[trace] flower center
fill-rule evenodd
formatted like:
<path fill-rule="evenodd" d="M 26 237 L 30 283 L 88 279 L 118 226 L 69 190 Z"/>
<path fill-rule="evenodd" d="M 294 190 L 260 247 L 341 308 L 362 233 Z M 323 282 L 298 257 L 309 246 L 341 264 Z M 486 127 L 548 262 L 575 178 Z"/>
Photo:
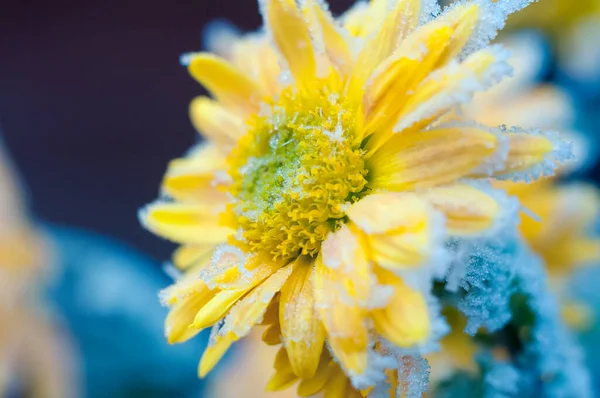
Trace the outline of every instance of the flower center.
<path fill-rule="evenodd" d="M 343 219 L 345 206 L 355 201 L 359 193 L 365 189 L 367 173 L 363 159 L 363 152 L 355 138 L 355 116 L 358 109 L 326 86 L 314 92 L 298 92 L 293 88 L 285 89 L 276 100 L 268 104 L 264 115 L 256 115 L 249 122 L 250 130 L 228 157 L 229 173 L 233 180 L 230 192 L 233 198 L 233 204 L 229 206 L 225 217 L 229 225 L 240 231 L 237 237 L 251 251 L 267 251 L 277 258 L 292 258 L 301 254 L 313 256 L 318 253 L 321 243 L 329 233 L 335 230 Z"/>

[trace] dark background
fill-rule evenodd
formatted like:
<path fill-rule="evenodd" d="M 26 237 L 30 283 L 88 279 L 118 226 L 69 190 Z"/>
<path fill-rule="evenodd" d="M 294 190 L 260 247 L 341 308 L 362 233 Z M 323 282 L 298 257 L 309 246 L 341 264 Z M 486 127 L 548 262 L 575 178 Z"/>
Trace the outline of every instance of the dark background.
<path fill-rule="evenodd" d="M 166 260 L 172 247 L 142 229 L 137 220 L 137 209 L 156 197 L 162 175 L 169 160 L 184 153 L 197 138 L 187 116 L 188 102 L 202 90 L 179 64 L 180 53 L 200 49 L 202 28 L 215 18 L 226 18 L 246 31 L 258 28 L 261 22 L 255 0 L 197 0 L 193 1 L 141 0 L 20 0 L 4 0 L 0 11 L 0 128 L 9 148 L 30 190 L 34 214 L 41 219 L 57 223 L 79 226 L 122 239 L 160 260 Z M 354 0 L 330 0 L 334 12 L 344 11 Z"/>
<path fill-rule="evenodd" d="M 7 145 L 30 190 L 34 215 L 46 221 L 79 226 L 122 239 L 159 259 L 166 259 L 172 247 L 142 229 L 137 222 L 137 208 L 156 198 L 161 177 L 169 160 L 184 153 L 197 138 L 187 116 L 188 102 L 202 91 L 179 63 L 181 53 L 200 49 L 202 28 L 215 18 L 226 18 L 245 30 L 256 30 L 261 24 L 257 3 L 251 0 L 197 0 L 193 1 L 139 0 L 31 0 L 11 1 L 3 0 L 0 14 L 0 126 Z M 334 10 L 344 10 L 352 0 L 331 1 Z"/>

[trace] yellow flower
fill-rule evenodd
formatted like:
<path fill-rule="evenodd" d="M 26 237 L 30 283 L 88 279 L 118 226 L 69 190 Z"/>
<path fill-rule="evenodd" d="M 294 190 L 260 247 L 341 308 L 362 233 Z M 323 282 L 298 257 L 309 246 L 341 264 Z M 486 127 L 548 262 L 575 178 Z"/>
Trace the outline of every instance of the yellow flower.
<path fill-rule="evenodd" d="M 229 60 L 205 52 L 187 56 L 189 73 L 211 93 L 213 98 L 199 97 L 190 104 L 192 123 L 211 141 L 169 165 L 163 184 L 163 194 L 171 199 L 152 203 L 139 214 L 147 229 L 183 245 L 174 254 L 173 263 L 185 273 L 161 294 L 164 303 L 172 307 L 166 322 L 166 335 L 171 344 L 186 341 L 205 328 L 214 326 L 211 341 L 199 364 L 199 376 L 207 375 L 233 343 L 248 335 L 255 325 L 268 325 L 263 338 L 269 344 L 282 344 L 268 389 L 282 389 L 300 380 L 299 393 L 308 396 L 323 390 L 331 396 L 352 396 L 382 381 L 407 349 L 417 349 L 435 337 L 428 300 L 432 277 L 443 276 L 446 270 L 444 247 L 447 235 L 470 236 L 486 233 L 501 217 L 502 209 L 489 190 L 470 185 L 467 181 L 497 177 L 530 178 L 552 171 L 564 153 L 563 143 L 546 135 L 450 121 L 452 112 L 469 100 L 474 91 L 483 90 L 511 71 L 500 47 L 480 49 L 494 32 L 489 27 L 504 20 L 503 10 L 513 10 L 518 6 L 497 6 L 469 1 L 438 15 L 432 2 L 416 0 L 376 0 L 355 8 L 339 20 L 334 19 L 321 1 L 261 0 L 267 32 L 239 39 L 223 52 Z"/>
<path fill-rule="evenodd" d="M 49 256 L 49 247 L 43 236 L 29 221 L 22 189 L 2 147 L 0 147 L 0 283 L 0 346 L 0 395 L 5 396 L 10 386 L 16 383 L 21 385 L 27 395 L 36 398 L 70 397 L 74 395 L 75 387 L 67 364 L 68 346 L 52 323 L 47 320 L 34 305 L 38 303 L 35 294 L 43 275 L 47 271 L 44 267 Z"/>

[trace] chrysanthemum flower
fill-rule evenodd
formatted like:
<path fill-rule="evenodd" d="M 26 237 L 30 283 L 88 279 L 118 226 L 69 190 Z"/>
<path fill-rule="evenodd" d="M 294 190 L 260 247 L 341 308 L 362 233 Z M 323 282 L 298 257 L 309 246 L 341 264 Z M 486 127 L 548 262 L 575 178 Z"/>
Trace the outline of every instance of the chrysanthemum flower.
<path fill-rule="evenodd" d="M 470 185 L 469 181 L 500 177 L 527 178 L 551 171 L 567 151 L 562 142 L 544 134 L 485 127 L 472 123 L 447 122 L 452 111 L 469 100 L 473 92 L 487 88 L 511 71 L 502 48 L 484 46 L 507 15 L 529 1 L 498 2 L 470 1 L 438 14 L 435 2 L 415 0 L 377 0 L 355 7 L 336 21 L 321 1 L 267 0 L 260 1 L 267 32 L 239 39 L 228 52 L 230 61 L 205 52 L 187 55 L 189 73 L 214 96 L 194 99 L 190 108 L 193 123 L 211 141 L 170 165 L 162 186 L 166 199 L 150 205 L 139 215 L 147 229 L 181 244 L 172 262 L 186 273 L 160 296 L 172 309 L 166 321 L 166 336 L 171 343 L 183 342 L 214 324 L 210 345 L 200 361 L 199 376 L 207 374 L 231 346 L 260 324 L 268 326 L 262 338 L 269 344 L 283 344 L 275 361 L 276 373 L 267 387 L 279 390 L 299 380 L 300 395 L 311 395 L 324 389 L 332 396 L 360 396 L 356 388 L 369 388 L 387 376 L 382 370 L 398 367 L 398 356 L 425 344 L 434 335 L 432 308 L 427 305 L 432 277 L 445 274 L 444 246 L 447 235 L 476 236 L 491 228 L 503 214 L 500 204 L 481 184 Z"/>

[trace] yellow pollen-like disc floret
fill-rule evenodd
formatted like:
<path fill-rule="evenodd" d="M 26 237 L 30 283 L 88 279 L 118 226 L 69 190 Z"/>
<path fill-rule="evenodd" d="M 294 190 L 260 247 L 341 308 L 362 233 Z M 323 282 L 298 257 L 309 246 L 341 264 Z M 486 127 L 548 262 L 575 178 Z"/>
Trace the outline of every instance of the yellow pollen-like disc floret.
<path fill-rule="evenodd" d="M 360 144 L 355 138 L 357 106 L 347 101 L 326 83 L 319 88 L 309 91 L 299 91 L 292 87 L 282 91 L 279 97 L 269 102 L 263 111 L 249 120 L 249 131 L 228 157 L 229 174 L 234 181 L 229 191 L 234 199 L 224 218 L 230 226 L 240 231 L 239 239 L 252 251 L 270 253 L 276 258 L 292 258 L 300 254 L 314 256 L 318 253 L 321 243 L 329 233 L 335 230 L 344 216 L 345 205 L 355 202 L 361 192 L 365 190 L 367 173 Z"/>

